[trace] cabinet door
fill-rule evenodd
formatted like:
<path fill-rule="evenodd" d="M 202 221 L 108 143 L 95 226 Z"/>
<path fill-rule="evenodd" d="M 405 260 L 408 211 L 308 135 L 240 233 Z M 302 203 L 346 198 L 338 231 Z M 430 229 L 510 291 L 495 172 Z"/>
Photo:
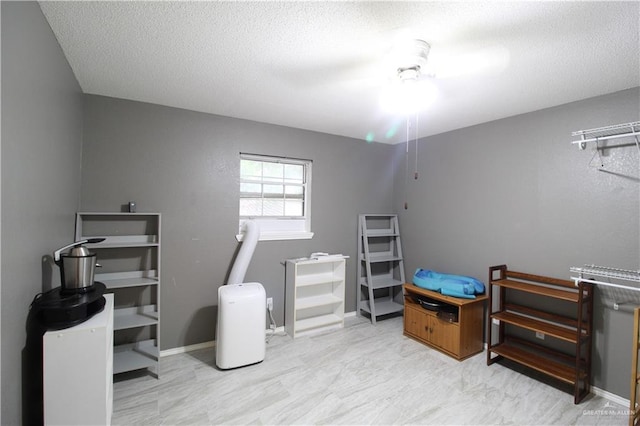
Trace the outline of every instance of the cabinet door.
<path fill-rule="evenodd" d="M 426 340 L 429 340 L 428 325 L 428 316 L 420 309 L 408 304 L 405 305 L 404 322 L 404 327 L 406 332 Z"/>
<path fill-rule="evenodd" d="M 459 325 L 456 323 L 452 323 L 441 319 L 435 316 L 431 316 L 429 322 L 430 338 L 431 343 L 453 354 L 459 354 L 460 348 L 460 340 Z"/>

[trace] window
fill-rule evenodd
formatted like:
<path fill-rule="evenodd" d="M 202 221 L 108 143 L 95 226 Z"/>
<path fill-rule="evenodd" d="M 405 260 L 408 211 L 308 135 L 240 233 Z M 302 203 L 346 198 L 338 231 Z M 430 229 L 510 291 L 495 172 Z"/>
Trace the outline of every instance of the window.
<path fill-rule="evenodd" d="M 261 232 L 260 240 L 303 239 L 311 238 L 314 234 L 310 232 L 310 200 L 311 160 L 304 160 L 240 153 L 239 235 L 237 240 L 241 240 L 243 224 L 247 220 L 255 220 L 259 223 Z"/>

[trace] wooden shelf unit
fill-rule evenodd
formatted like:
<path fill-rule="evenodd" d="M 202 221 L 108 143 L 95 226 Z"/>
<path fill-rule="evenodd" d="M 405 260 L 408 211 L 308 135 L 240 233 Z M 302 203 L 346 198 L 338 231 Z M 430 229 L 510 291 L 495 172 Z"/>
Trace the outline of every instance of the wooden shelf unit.
<path fill-rule="evenodd" d="M 487 299 L 487 295 L 479 295 L 474 299 L 468 299 L 445 296 L 440 293 L 421 288 L 411 284 L 404 284 L 404 334 L 440 351 L 458 360 L 462 360 L 483 351 L 483 330 L 484 304 Z M 438 312 L 425 309 L 415 299 L 422 296 L 441 303 L 452 311 L 457 313 L 457 321 L 451 321 L 438 315 Z"/>
<path fill-rule="evenodd" d="M 489 315 L 487 337 L 488 346 L 487 357 L 487 366 L 505 358 L 525 366 L 562 382 L 573 386 L 574 403 L 578 404 L 590 391 L 592 338 L 593 294 L 593 285 L 586 283 L 579 283 L 577 287 L 572 281 L 507 270 L 507 265 L 489 267 Z M 575 312 L 574 316 L 561 315 L 532 307 L 508 302 L 508 295 L 511 291 L 520 292 L 560 301 L 569 304 Z M 570 344 L 574 349 L 574 353 L 566 353 L 548 344 L 542 344 L 543 340 L 536 342 L 509 332 L 507 325 L 514 327 Z M 497 340 L 493 328 L 497 323 Z"/>

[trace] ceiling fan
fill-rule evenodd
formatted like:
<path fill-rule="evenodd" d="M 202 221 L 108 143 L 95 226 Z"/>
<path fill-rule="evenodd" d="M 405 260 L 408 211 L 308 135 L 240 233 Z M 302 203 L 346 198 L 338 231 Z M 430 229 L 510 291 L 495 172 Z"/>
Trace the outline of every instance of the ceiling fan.
<path fill-rule="evenodd" d="M 449 90 L 455 90 L 459 85 L 453 85 L 451 80 L 456 79 L 460 82 L 471 77 L 495 76 L 506 67 L 509 61 L 509 51 L 501 46 L 489 46 L 478 40 L 466 41 L 460 38 L 444 37 L 409 28 L 397 28 L 370 34 L 362 34 L 317 44 L 315 49 L 306 49 L 295 56 L 295 62 L 287 64 L 282 62 L 277 63 L 275 72 L 288 82 L 302 89 L 335 86 L 346 91 L 379 90 L 405 82 L 427 86 L 436 84 Z"/>
<path fill-rule="evenodd" d="M 430 80 L 435 76 L 428 69 L 428 57 L 431 47 L 425 40 L 413 39 L 395 48 L 390 54 L 386 62 L 389 64 L 389 84 L 384 85 L 381 92 L 380 101 L 382 107 L 389 112 L 409 114 L 407 113 L 416 112 L 434 101 L 437 95 L 435 87 Z"/>
<path fill-rule="evenodd" d="M 408 208 L 406 188 L 408 187 L 409 171 L 409 144 L 411 139 L 415 140 L 414 169 L 413 176 L 416 181 L 419 175 L 418 170 L 418 122 L 419 112 L 434 102 L 438 95 L 438 90 L 434 82 L 437 78 L 451 78 L 499 72 L 505 68 L 509 58 L 508 51 L 502 48 L 486 49 L 480 49 L 471 53 L 446 56 L 441 57 L 441 61 L 432 61 L 430 57 L 431 45 L 427 42 L 418 38 L 403 38 L 392 47 L 385 61 L 385 66 L 389 82 L 381 87 L 380 104 L 388 112 L 405 116 L 406 120 L 405 179 L 405 196 L 404 209 Z M 413 130 L 413 138 L 409 131 Z"/>
<path fill-rule="evenodd" d="M 432 103 L 437 96 L 436 79 L 464 78 L 474 76 L 495 75 L 504 69 L 508 63 L 509 59 L 508 51 L 500 47 L 478 49 L 471 52 L 448 55 L 442 55 L 430 58 L 431 45 L 422 39 L 414 38 L 403 38 L 394 44 L 385 60 L 387 72 L 387 84 L 382 86 L 381 101 L 382 105 L 387 111 L 404 113 L 417 111 Z"/>

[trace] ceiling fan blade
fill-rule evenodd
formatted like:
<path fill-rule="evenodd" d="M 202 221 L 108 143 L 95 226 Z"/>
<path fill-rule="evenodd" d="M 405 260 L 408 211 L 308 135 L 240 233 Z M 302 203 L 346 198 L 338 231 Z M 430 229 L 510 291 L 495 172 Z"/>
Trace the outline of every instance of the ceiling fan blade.
<path fill-rule="evenodd" d="M 370 41 L 377 38 L 370 35 L 361 35 L 343 40 L 316 44 L 312 50 L 302 51 L 296 58 L 295 62 L 264 63 L 265 71 L 281 78 L 285 83 L 303 87 L 353 83 L 360 85 L 373 85 L 378 83 L 377 79 L 381 76 L 379 72 L 385 68 L 379 64 L 383 61 L 384 47 Z"/>
<path fill-rule="evenodd" d="M 501 46 L 484 48 L 472 52 L 456 54 L 443 53 L 434 48 L 430 55 L 427 67 L 426 74 L 435 76 L 437 78 L 454 78 L 470 76 L 486 76 L 497 75 L 504 71 L 509 64 L 510 56 L 509 50 Z"/>
<path fill-rule="evenodd" d="M 334 74 L 346 80 L 363 80 L 378 83 L 387 78 L 396 76 L 398 69 L 403 65 L 398 63 L 398 53 L 406 54 L 406 46 L 413 48 L 413 44 L 416 40 L 416 31 L 409 28 L 402 27 L 378 31 L 372 33 L 362 34 L 351 39 L 344 40 L 326 51 L 331 52 L 331 56 L 324 59 L 325 65 L 317 71 L 325 76 Z"/>
<path fill-rule="evenodd" d="M 384 80 L 379 71 L 381 67 L 372 61 L 353 59 L 352 60 L 318 61 L 314 64 L 310 64 L 291 66 L 281 66 L 276 69 L 272 68 L 271 72 L 278 76 L 285 82 L 294 86 L 304 88 L 331 85 L 366 87 L 376 86 L 382 83 Z"/>

